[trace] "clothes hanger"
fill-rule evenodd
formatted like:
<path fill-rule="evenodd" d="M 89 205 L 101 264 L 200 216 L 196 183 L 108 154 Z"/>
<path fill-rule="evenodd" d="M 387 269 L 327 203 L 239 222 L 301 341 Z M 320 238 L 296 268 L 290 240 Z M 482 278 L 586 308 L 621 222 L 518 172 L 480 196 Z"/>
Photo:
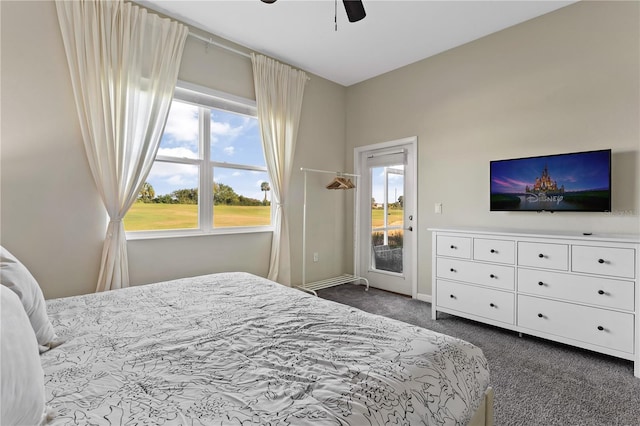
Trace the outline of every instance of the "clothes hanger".
<path fill-rule="evenodd" d="M 350 189 L 355 188 L 355 186 L 351 180 L 347 179 L 342 176 L 338 175 L 325 187 L 328 189 Z"/>
<path fill-rule="evenodd" d="M 339 176 L 337 176 L 325 187 L 328 189 L 344 189 L 342 188 L 346 185 L 341 181 Z"/>

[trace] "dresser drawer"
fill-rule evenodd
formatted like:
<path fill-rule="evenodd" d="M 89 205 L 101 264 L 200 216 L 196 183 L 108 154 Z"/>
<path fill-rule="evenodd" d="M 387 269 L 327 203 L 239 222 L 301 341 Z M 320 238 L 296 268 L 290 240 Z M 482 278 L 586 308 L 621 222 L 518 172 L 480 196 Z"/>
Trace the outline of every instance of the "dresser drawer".
<path fill-rule="evenodd" d="M 436 242 L 436 251 L 438 256 L 446 256 L 469 259 L 471 258 L 471 238 L 465 237 L 442 236 L 438 235 Z"/>
<path fill-rule="evenodd" d="M 630 248 L 615 248 L 591 246 L 584 246 L 574 245 L 572 248 L 572 271 L 627 278 L 635 278 L 635 250 Z"/>
<path fill-rule="evenodd" d="M 556 272 L 519 268 L 518 273 L 518 292 L 595 305 L 602 307 L 633 311 L 635 306 L 635 299 L 634 282 L 589 276 L 582 276 Z"/>
<path fill-rule="evenodd" d="M 496 262 L 510 264 L 515 264 L 515 241 L 488 239 L 480 239 L 476 238 L 473 242 L 473 258 L 477 260 Z"/>
<path fill-rule="evenodd" d="M 501 265 L 480 263 L 446 258 L 437 258 L 436 265 L 436 277 L 445 278 L 507 290 L 514 290 L 515 286 L 515 273 L 513 267 Z"/>
<path fill-rule="evenodd" d="M 558 270 L 568 270 L 569 246 L 564 244 L 535 243 L 531 242 L 518 242 L 518 265 L 537 267 Z"/>
<path fill-rule="evenodd" d="M 634 315 L 630 313 L 622 313 L 598 308 L 582 306 L 564 302 L 548 300 L 524 295 L 518 295 L 518 307 L 517 324 L 521 327 L 606 348 L 633 354 L 634 348 Z"/>
<path fill-rule="evenodd" d="M 437 289 L 436 300 L 437 306 L 505 323 L 514 324 L 514 294 L 496 290 L 457 283 L 441 280 L 437 280 Z"/>

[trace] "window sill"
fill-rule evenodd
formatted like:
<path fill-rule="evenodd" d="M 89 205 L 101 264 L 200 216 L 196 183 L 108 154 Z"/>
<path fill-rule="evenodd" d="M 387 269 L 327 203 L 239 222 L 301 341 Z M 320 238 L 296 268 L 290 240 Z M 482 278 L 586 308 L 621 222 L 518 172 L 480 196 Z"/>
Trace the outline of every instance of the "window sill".
<path fill-rule="evenodd" d="M 132 231 L 126 232 L 126 241 L 155 239 L 178 238 L 208 236 L 242 234 L 274 232 L 274 226 L 262 226 L 260 227 L 240 227 L 220 228 L 209 231 L 205 231 L 197 229 L 170 230 L 164 231 Z"/>

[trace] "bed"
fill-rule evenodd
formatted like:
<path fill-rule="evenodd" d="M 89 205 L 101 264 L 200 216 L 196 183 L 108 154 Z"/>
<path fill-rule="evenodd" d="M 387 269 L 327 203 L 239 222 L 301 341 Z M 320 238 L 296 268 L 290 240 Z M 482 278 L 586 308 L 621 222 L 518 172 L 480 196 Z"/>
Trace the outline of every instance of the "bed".
<path fill-rule="evenodd" d="M 328 301 L 247 273 L 220 273 L 80 296 L 48 300 L 45 305 L 59 345 L 39 355 L 44 374 L 44 396 L 47 413 L 46 424 L 57 425 L 226 425 L 230 424 L 309 425 L 375 425 L 380 424 L 479 425 L 492 424 L 492 397 L 487 362 L 480 349 L 465 341 Z"/>

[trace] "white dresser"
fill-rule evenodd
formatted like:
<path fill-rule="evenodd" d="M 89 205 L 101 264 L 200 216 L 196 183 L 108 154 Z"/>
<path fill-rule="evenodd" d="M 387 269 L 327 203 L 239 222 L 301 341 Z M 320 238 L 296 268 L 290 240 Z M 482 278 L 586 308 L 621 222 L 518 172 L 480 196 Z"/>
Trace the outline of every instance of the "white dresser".
<path fill-rule="evenodd" d="M 638 269 L 640 264 L 640 237 L 636 235 L 592 235 L 480 229 L 430 229 L 432 233 L 432 315 L 435 320 L 439 311 L 527 334 L 536 336 L 634 361 L 634 375 L 640 378 L 640 290 Z"/>

